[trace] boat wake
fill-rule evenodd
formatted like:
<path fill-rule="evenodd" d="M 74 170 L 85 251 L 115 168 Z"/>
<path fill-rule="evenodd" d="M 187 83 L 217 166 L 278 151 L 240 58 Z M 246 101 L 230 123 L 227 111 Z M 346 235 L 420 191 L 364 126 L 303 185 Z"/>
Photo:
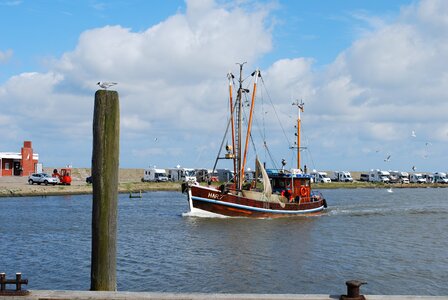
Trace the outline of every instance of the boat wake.
<path fill-rule="evenodd" d="M 182 216 L 185 217 L 206 218 L 230 218 L 230 217 L 223 215 L 221 215 L 205 211 L 194 209 L 193 211 L 182 213 Z"/>
<path fill-rule="evenodd" d="M 378 216 L 401 215 L 415 215 L 438 214 L 448 214 L 448 209 L 432 208 L 406 208 L 402 209 L 398 208 L 394 209 L 388 208 L 369 208 L 361 209 L 363 208 L 349 209 L 351 208 L 343 209 L 338 208 L 334 209 L 330 209 L 326 212 L 328 216 L 373 216 L 377 215 Z"/>

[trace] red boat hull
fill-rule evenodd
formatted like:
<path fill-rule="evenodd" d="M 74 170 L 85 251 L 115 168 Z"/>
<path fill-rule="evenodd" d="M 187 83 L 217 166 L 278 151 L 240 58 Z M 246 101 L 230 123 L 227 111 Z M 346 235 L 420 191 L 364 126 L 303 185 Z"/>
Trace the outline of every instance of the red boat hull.
<path fill-rule="evenodd" d="M 201 210 L 221 215 L 235 217 L 271 218 L 302 215 L 311 215 L 321 213 L 324 209 L 326 205 L 324 199 L 311 202 L 299 203 L 285 203 L 283 208 L 280 203 L 275 203 L 251 199 L 244 197 L 235 195 L 228 193 L 222 193 L 218 189 L 204 187 L 202 186 L 194 185 L 190 187 L 189 195 L 190 207 Z"/>

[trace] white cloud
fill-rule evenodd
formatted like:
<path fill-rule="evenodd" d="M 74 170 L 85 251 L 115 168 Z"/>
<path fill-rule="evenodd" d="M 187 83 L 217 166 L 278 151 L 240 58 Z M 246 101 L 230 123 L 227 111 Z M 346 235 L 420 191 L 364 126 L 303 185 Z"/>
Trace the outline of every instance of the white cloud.
<path fill-rule="evenodd" d="M 419 127 L 422 140 L 446 141 L 448 105 L 447 79 L 448 62 L 446 58 L 448 39 L 446 33 L 448 29 L 448 4 L 445 0 L 425 1 L 403 8 L 401 15 L 393 22 L 382 22 L 376 18 L 368 19 L 369 25 L 375 20 L 370 32 L 365 32 L 347 49 L 341 53 L 333 63 L 319 71 L 308 72 L 300 84 L 303 91 L 312 91 L 305 94 L 307 128 L 312 128 L 310 141 L 315 150 L 315 159 L 332 164 L 337 168 L 343 154 L 341 149 L 363 158 L 363 149 L 374 149 L 380 146 L 384 149 L 398 151 L 402 157 L 400 162 L 412 161 L 413 152 L 408 150 L 415 147 L 408 137 L 410 130 Z M 288 79 L 287 71 L 291 68 L 286 64 L 277 70 L 277 74 L 284 74 L 278 80 Z M 438 161 L 444 158 L 435 156 L 427 159 L 425 163 L 428 167 L 439 165 Z M 364 159 L 359 168 L 374 167 L 371 159 Z M 349 164 L 359 159 L 353 156 L 343 164 Z M 335 157 L 328 152 L 327 148 L 340 155 Z M 313 78 L 313 83 L 307 83 L 308 78 Z M 442 143 L 433 147 L 443 147 Z M 289 95 L 284 91 L 283 98 Z"/>
<path fill-rule="evenodd" d="M 1 5 L 10 6 L 17 6 L 21 4 L 22 4 L 23 1 L 19 0 L 13 0 L 9 1 L 3 1 L 2 0 Z"/>
<path fill-rule="evenodd" d="M 220 142 L 225 125 L 227 109 L 227 72 L 236 70 L 235 62 L 247 61 L 245 75 L 249 74 L 264 55 L 272 50 L 272 30 L 269 26 L 271 8 L 260 6 L 247 10 L 242 6 L 224 6 L 210 1 L 187 1 L 186 13 L 178 13 L 143 31 L 136 32 L 118 25 L 92 29 L 82 33 L 75 48 L 52 61 L 46 73 L 24 73 L 13 77 L 0 87 L 0 105 L 5 108 L 0 119 L 3 125 L 7 120 L 16 133 L 24 135 L 38 131 L 40 140 L 50 143 L 54 141 L 70 143 L 76 142 L 78 148 L 91 146 L 91 123 L 93 111 L 93 94 L 98 81 L 117 81 L 121 108 L 122 161 L 135 166 L 145 158 L 153 164 L 159 159 L 171 165 L 197 163 L 205 167 L 216 155 L 215 143 Z M 284 58 L 274 62 L 261 72 L 268 91 L 258 88 L 266 102 L 282 103 L 276 112 L 268 110 L 265 120 L 271 126 L 277 118 L 283 120 L 286 133 L 291 135 L 297 108 L 290 104 L 297 99 L 303 99 L 305 103 L 303 118 L 309 146 L 318 165 L 346 169 L 343 165 L 357 164 L 355 168 L 366 169 L 375 168 L 375 149 L 394 152 L 394 161 L 407 166 L 417 152 L 407 150 L 416 140 L 409 139 L 409 130 L 416 129 L 421 139 L 433 141 L 433 165 L 443 151 L 438 150 L 448 138 L 448 95 L 447 26 L 448 5 L 446 1 L 439 0 L 423 1 L 402 8 L 399 16 L 393 22 L 359 14 L 357 18 L 364 18 L 369 24 L 370 31 L 365 32 L 330 65 L 315 70 L 312 58 Z M 282 130 L 272 127 L 268 133 L 272 138 L 271 143 L 279 152 L 289 151 L 284 143 Z M 5 56 L 7 52 L 0 52 L 0 63 Z M 90 156 L 83 159 L 84 164 L 90 163 Z M 158 142 L 154 143 L 154 137 L 159 137 Z M 432 163 L 429 157 L 424 163 Z"/>
<path fill-rule="evenodd" d="M 0 64 L 3 63 L 4 63 L 8 62 L 11 57 L 13 56 L 13 50 L 11 49 L 9 49 L 5 51 L 0 51 Z"/>
<path fill-rule="evenodd" d="M 247 11 L 237 5 L 230 8 L 216 4 L 212 1 L 188 1 L 186 14 L 178 13 L 139 33 L 120 26 L 106 26 L 85 31 L 80 36 L 76 48 L 51 61 L 48 65 L 49 71 L 45 73 L 24 73 L 10 78 L 0 89 L 0 105 L 9 104 L 6 113 L 16 115 L 15 122 L 19 124 L 36 124 L 34 130 L 39 130 L 43 136 L 51 140 L 71 140 L 78 139 L 80 143 L 90 144 L 91 129 L 88 125 L 92 118 L 93 97 L 96 81 L 118 81 L 116 88 L 120 93 L 122 134 L 124 141 L 134 136 L 144 140 L 144 135 L 154 131 L 161 135 L 173 136 L 169 142 L 175 144 L 191 138 L 190 133 L 213 131 L 220 125 L 227 109 L 226 74 L 236 63 L 245 59 L 250 65 L 271 49 L 271 34 L 266 25 L 269 11 L 262 7 Z M 170 146 L 167 153 L 187 155 L 177 146 Z M 133 156 L 132 151 L 125 148 L 123 154 Z M 132 149 L 133 145 L 126 143 L 125 147 Z"/>

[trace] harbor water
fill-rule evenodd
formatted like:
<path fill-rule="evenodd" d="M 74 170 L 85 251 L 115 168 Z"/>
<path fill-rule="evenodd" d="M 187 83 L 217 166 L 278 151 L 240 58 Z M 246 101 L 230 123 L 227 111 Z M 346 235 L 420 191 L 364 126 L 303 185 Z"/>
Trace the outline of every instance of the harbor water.
<path fill-rule="evenodd" d="M 131 198 L 123 193 L 119 197 L 117 256 L 117 271 L 118 291 L 174 292 L 333 294 L 346 293 L 345 280 L 360 279 L 369 283 L 361 288 L 364 294 L 448 295 L 448 189 L 416 189 L 394 189 L 391 193 L 384 189 L 348 189 L 322 190 L 329 205 L 327 212 L 319 216 L 276 219 L 213 218 L 184 215 L 188 208 L 186 196 L 176 192 L 143 192 L 143 198 Z M 6 272 L 7 277 L 13 277 L 17 271 L 30 281 L 26 289 L 86 290 L 90 288 L 91 221 L 92 195 L 71 196 L 0 198 L 0 272 Z"/>

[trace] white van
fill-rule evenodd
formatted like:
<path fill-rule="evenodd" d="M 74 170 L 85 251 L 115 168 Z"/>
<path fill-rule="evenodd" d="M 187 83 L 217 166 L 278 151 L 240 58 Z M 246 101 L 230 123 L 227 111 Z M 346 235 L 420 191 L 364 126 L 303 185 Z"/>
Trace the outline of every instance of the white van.
<path fill-rule="evenodd" d="M 144 170 L 144 174 L 142 180 L 142 182 L 164 182 L 168 181 L 168 177 L 166 172 L 165 169 L 149 168 Z"/>
<path fill-rule="evenodd" d="M 409 174 L 406 172 L 394 171 L 390 171 L 390 175 L 393 176 L 395 176 L 398 183 L 407 184 L 409 184 Z"/>
<path fill-rule="evenodd" d="M 351 172 L 343 171 L 335 171 L 332 178 L 331 179 L 332 181 L 345 182 L 353 182 L 353 179 L 350 173 Z"/>
<path fill-rule="evenodd" d="M 372 182 L 379 182 L 388 183 L 390 182 L 389 175 L 390 177 L 390 173 L 387 171 L 382 171 L 378 169 L 374 170 L 371 170 L 369 173 L 369 181 Z"/>
<path fill-rule="evenodd" d="M 434 176 L 434 182 L 437 183 L 441 183 L 446 184 L 448 183 L 448 179 L 446 175 L 446 173 L 442 172 L 437 172 L 433 174 Z"/>
<path fill-rule="evenodd" d="M 423 177 L 422 174 L 418 173 L 413 173 L 415 174 L 411 174 L 410 178 L 410 182 L 413 183 L 426 183 L 426 181 Z"/>
<path fill-rule="evenodd" d="M 192 182 L 196 182 L 197 180 L 196 176 L 196 172 L 194 169 L 190 168 L 184 168 L 176 167 L 178 168 L 169 169 L 168 172 L 168 177 L 170 181 L 177 181 Z"/>
<path fill-rule="evenodd" d="M 331 181 L 331 180 L 328 176 L 326 172 L 322 172 L 314 171 L 310 173 L 315 183 L 330 183 Z"/>

